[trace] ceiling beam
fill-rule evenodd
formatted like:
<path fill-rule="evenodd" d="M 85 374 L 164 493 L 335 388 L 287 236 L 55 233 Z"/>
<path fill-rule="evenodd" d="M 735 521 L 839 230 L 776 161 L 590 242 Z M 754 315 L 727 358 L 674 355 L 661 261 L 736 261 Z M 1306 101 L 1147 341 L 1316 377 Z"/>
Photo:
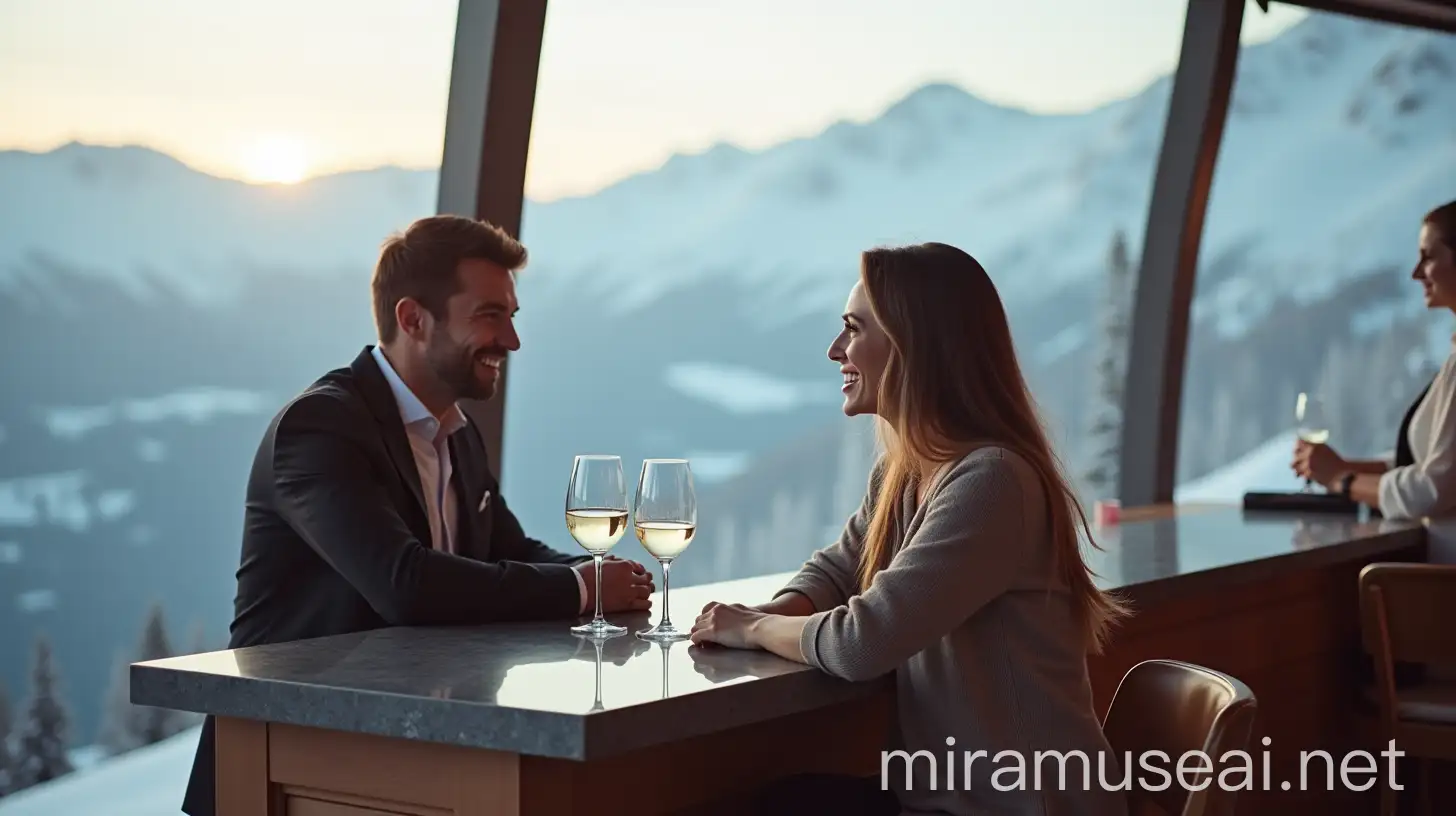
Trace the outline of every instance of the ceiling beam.
<path fill-rule="evenodd" d="M 1312 10 L 1337 13 L 1401 25 L 1456 33 L 1456 1 L 1450 0 L 1277 0 L 1289 5 L 1305 7 Z M 1269 0 L 1258 0 L 1260 7 L 1268 10 Z"/>

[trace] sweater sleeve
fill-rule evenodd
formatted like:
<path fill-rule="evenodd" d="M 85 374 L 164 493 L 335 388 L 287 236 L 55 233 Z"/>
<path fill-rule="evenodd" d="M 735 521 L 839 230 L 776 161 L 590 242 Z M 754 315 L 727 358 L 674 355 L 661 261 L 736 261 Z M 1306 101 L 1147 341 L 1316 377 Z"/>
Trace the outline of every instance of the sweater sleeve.
<path fill-rule="evenodd" d="M 814 552 L 800 570 L 774 597 L 778 597 L 790 592 L 796 592 L 809 598 L 817 612 L 845 604 L 858 590 L 858 571 L 864 539 L 870 520 L 883 466 L 878 463 L 872 471 L 865 496 L 855 514 L 849 518 L 839 538 L 835 543 Z"/>
<path fill-rule="evenodd" d="M 921 525 L 864 592 L 839 607 L 814 614 L 807 620 L 799 643 L 807 662 L 825 672 L 849 680 L 867 680 L 883 675 L 944 636 L 986 604 L 1009 589 L 1034 543 L 1026 539 L 1026 517 L 1040 508 L 1031 508 L 1017 469 L 1021 464 L 1000 448 L 976 454 L 956 466 L 930 498 Z"/>
<path fill-rule="evenodd" d="M 1379 500 L 1381 513 L 1389 518 L 1415 519 L 1447 515 L 1456 510 L 1456 417 L 1453 413 L 1453 405 L 1456 401 L 1456 373 L 1449 359 L 1427 395 L 1431 411 L 1429 425 L 1432 442 L 1423 450 L 1417 449 L 1415 464 L 1389 469 L 1381 477 L 1379 483 Z"/>

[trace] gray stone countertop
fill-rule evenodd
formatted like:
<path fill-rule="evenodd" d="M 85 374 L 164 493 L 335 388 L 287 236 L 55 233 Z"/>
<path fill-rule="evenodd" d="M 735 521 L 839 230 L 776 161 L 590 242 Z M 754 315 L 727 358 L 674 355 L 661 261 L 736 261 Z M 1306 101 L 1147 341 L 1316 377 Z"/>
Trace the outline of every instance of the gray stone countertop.
<path fill-rule="evenodd" d="M 584 761 L 794 714 L 873 694 L 889 680 L 860 684 L 844 682 L 770 653 L 647 642 L 633 634 L 657 622 L 655 613 L 610 617 L 630 632 L 598 643 L 570 633 L 571 620 L 442 628 L 396 628 L 163 659 L 131 665 L 131 698 L 136 704 Z M 1129 588 L 1143 606 L 1152 598 L 1216 591 L 1240 582 L 1266 579 L 1284 571 L 1372 558 L 1422 545 L 1424 532 L 1418 524 L 1352 518 L 1245 514 L 1235 508 L 1189 507 L 1169 517 L 1126 523 L 1095 533 L 1100 547 L 1090 558 L 1104 586 Z M 686 629 L 706 601 L 758 603 L 768 599 L 791 575 L 784 573 L 672 590 L 673 619 Z"/>

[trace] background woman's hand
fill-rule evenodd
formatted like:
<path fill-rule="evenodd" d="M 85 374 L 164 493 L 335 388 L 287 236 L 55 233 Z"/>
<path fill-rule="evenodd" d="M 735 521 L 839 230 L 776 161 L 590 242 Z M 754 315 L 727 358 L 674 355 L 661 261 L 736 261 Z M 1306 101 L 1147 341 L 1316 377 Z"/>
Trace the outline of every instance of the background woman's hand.
<path fill-rule="evenodd" d="M 1343 474 L 1350 470 L 1349 463 L 1327 444 L 1312 444 L 1301 440 L 1296 443 L 1291 467 L 1297 475 L 1329 488 L 1333 488 L 1335 481 Z"/>

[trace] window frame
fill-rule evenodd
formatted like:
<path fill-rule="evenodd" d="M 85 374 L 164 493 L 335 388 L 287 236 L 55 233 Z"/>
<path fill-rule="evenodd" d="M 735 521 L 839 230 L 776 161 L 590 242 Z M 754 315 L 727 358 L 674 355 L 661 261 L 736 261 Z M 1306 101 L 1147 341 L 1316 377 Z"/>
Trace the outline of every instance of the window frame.
<path fill-rule="evenodd" d="M 1187 0 L 1184 30 L 1134 282 L 1135 290 L 1124 393 L 1117 497 L 1126 508 L 1173 502 L 1189 322 L 1203 227 L 1237 65 L 1245 0 Z M 529 144 L 548 0 L 459 0 L 438 203 L 439 212 L 484 218 L 519 236 Z M 1290 5 L 1422 28 L 1456 32 L 1456 3 L 1451 0 L 1293 0 Z M 496 478 L 501 478 L 508 365 L 503 365 L 495 398 L 465 406 L 481 427 Z M 1256 0 L 1267 11 L 1270 0 Z"/>

